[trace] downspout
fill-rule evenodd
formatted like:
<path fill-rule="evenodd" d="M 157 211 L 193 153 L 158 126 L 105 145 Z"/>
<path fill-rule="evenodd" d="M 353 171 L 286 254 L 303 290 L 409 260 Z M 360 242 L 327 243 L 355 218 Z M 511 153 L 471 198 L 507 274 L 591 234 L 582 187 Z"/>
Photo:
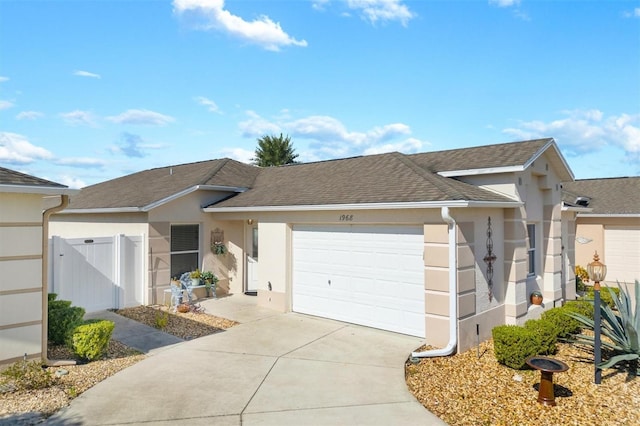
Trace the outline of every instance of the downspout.
<path fill-rule="evenodd" d="M 59 360 L 55 361 L 49 360 L 47 351 L 48 345 L 48 282 L 49 244 L 48 240 L 49 226 L 49 219 L 51 215 L 65 209 L 69 204 L 69 196 L 65 194 L 61 194 L 61 203 L 57 206 L 48 209 L 43 212 L 42 237 L 42 327 L 42 336 L 41 340 L 42 350 L 42 357 L 45 364 L 51 366 L 72 365 L 76 364 L 76 361 L 70 360 Z"/>
<path fill-rule="evenodd" d="M 420 352 L 412 352 L 411 358 L 421 358 L 447 356 L 452 354 L 456 351 L 457 345 L 457 251 L 457 238 L 456 221 L 451 215 L 448 207 L 441 207 L 441 218 L 448 224 L 449 250 L 449 313 L 450 317 L 449 326 L 449 341 L 445 348 Z"/>

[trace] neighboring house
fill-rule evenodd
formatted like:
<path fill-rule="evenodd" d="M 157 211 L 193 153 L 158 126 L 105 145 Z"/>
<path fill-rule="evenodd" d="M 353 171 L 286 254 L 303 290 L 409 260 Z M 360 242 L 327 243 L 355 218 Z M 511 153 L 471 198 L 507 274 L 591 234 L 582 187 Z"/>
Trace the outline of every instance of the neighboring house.
<path fill-rule="evenodd" d="M 442 346 L 454 339 L 460 352 L 475 345 L 478 336 L 485 341 L 496 324 L 523 324 L 532 308 L 528 297 L 533 290 L 542 290 L 546 308 L 575 297 L 572 229 L 576 212 L 563 208 L 561 182 L 573 181 L 573 175 L 553 139 L 536 140 L 409 155 L 390 153 L 262 169 L 227 159 L 165 167 L 136 173 L 83 189 L 64 212 L 55 216 L 50 234 L 70 238 L 94 237 L 119 233 L 145 235 L 148 241 L 143 268 L 147 271 L 145 303 L 160 303 L 172 276 L 196 267 L 210 269 L 221 277 L 219 294 L 255 292 L 261 305 L 284 311 L 295 311 L 423 337 L 429 345 Z M 229 253 L 217 256 L 209 248 L 213 243 L 223 243 Z"/>
<path fill-rule="evenodd" d="M 608 270 L 606 280 L 611 283 L 620 282 L 633 283 L 635 279 L 640 279 L 640 177 L 621 177 L 617 178 L 593 179 L 578 180 L 564 184 L 565 202 L 582 205 L 583 211 L 578 213 L 576 221 L 576 264 L 584 267 L 593 260 L 594 253 L 597 252 L 602 262 L 606 264 Z"/>
<path fill-rule="evenodd" d="M 7 364 L 23 358 L 46 358 L 47 338 L 46 313 L 47 299 L 46 288 L 43 283 L 46 282 L 46 258 L 47 224 L 49 215 L 57 209 L 64 207 L 69 194 L 78 192 L 63 185 L 0 167 L 0 364 Z M 45 205 L 52 204 L 44 202 L 47 197 L 56 197 L 58 206 L 45 210 Z"/>

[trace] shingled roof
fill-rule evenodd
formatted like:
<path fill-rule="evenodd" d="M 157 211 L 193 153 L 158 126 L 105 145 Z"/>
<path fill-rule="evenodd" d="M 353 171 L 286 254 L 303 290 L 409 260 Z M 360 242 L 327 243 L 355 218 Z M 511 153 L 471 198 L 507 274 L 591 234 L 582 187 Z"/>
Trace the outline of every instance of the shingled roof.
<path fill-rule="evenodd" d="M 589 198 L 589 202 L 588 207 L 593 210 L 588 213 L 582 213 L 580 214 L 605 215 L 640 215 L 640 177 L 620 177 L 616 178 L 586 179 L 563 183 L 564 200 L 570 204 L 575 203 L 575 199 L 580 196 Z"/>
<path fill-rule="evenodd" d="M 452 171 L 470 170 L 524 166 L 538 155 L 545 146 L 554 142 L 552 138 L 488 145 L 466 148 L 422 153 L 410 155 L 411 160 L 421 167 L 436 173 Z"/>
<path fill-rule="evenodd" d="M 215 204 L 214 208 L 229 208 L 265 206 L 290 206 L 346 204 L 401 203 L 449 201 L 513 202 L 513 199 L 453 179 L 442 177 L 425 170 L 418 166 L 405 155 L 395 152 L 391 153 L 269 168 L 262 169 L 251 190 Z"/>
<path fill-rule="evenodd" d="M 70 205 L 70 210 L 95 209 L 121 209 L 126 208 L 143 209 L 148 206 L 153 205 L 182 192 L 191 190 L 202 186 L 234 189 L 251 187 L 260 169 L 231 159 L 212 160 L 157 168 L 139 172 L 83 188 L 78 196 L 72 198 Z"/>
<path fill-rule="evenodd" d="M 237 209 L 286 206 L 302 206 L 442 202 L 517 203 L 513 199 L 460 181 L 441 172 L 453 170 L 496 169 L 515 167 L 524 168 L 551 146 L 556 147 L 552 138 L 410 155 L 391 153 L 266 168 L 261 168 L 228 159 L 213 160 L 151 169 L 84 188 L 71 202 L 70 210 L 115 209 L 145 209 L 184 193 L 204 186 L 237 188 L 238 194 L 208 207 L 218 209 Z M 565 163 L 558 151 L 556 162 Z M 564 174 L 572 179 L 570 171 L 564 170 Z"/>
<path fill-rule="evenodd" d="M 36 191 L 47 190 L 62 191 L 67 189 L 68 187 L 59 183 L 22 173 L 13 170 L 0 167 L 0 191 L 11 188 L 13 192 L 20 190 L 32 192 Z"/>

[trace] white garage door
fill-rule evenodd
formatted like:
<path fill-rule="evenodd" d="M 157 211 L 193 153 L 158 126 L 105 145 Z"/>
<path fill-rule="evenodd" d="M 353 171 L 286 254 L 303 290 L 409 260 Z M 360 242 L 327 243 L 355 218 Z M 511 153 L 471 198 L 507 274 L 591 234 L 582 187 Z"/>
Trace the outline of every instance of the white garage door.
<path fill-rule="evenodd" d="M 633 283 L 635 279 L 640 279 L 640 227 L 635 228 L 623 227 L 605 227 L 605 253 L 604 262 L 607 266 L 607 273 L 606 280 L 614 282 L 617 280 L 621 282 Z"/>
<path fill-rule="evenodd" d="M 346 225 L 342 226 L 293 226 L 293 310 L 299 312 L 421 337 L 425 337 L 425 294 L 424 289 L 423 226 L 379 226 Z"/>

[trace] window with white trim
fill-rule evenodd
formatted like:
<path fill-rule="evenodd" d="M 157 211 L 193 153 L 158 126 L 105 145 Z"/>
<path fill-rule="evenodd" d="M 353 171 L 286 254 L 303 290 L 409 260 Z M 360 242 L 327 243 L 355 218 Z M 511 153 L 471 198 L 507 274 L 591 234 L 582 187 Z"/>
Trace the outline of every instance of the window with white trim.
<path fill-rule="evenodd" d="M 536 228 L 535 224 L 527 224 L 527 231 L 529 243 L 528 252 L 528 276 L 536 275 Z"/>
<path fill-rule="evenodd" d="M 182 273 L 195 270 L 199 267 L 199 224 L 185 224 L 183 225 L 171 225 L 171 236 L 170 269 L 172 278 L 179 278 Z"/>

